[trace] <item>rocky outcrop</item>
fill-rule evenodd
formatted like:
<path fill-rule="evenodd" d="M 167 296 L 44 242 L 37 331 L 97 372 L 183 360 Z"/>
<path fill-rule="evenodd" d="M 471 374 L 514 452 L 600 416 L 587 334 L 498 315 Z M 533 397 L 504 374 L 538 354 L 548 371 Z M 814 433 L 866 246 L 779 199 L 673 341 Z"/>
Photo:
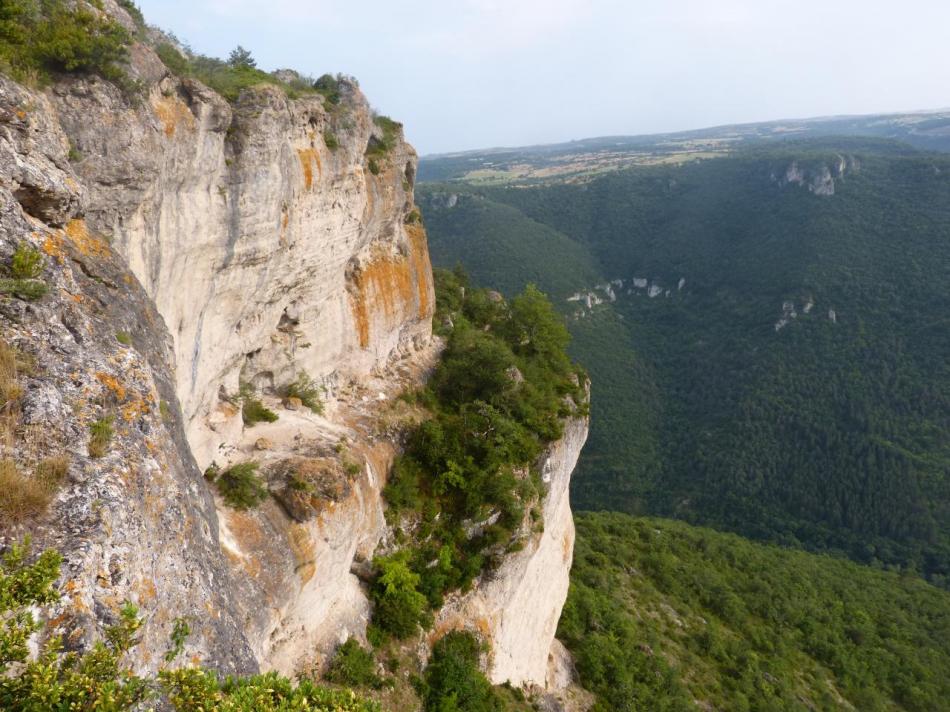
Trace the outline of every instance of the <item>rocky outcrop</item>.
<path fill-rule="evenodd" d="M 567 595 L 575 532 L 569 501 L 569 479 L 588 435 L 588 423 L 586 417 L 567 421 L 562 438 L 551 444 L 541 460 L 542 479 L 547 484 L 542 508 L 543 532 L 528 538 L 521 550 L 506 557 L 498 569 L 482 576 L 468 594 L 451 596 L 438 615 L 433 637 L 438 637 L 448 630 L 461 627 L 473 630 L 491 642 L 488 665 L 488 677 L 496 684 L 508 682 L 516 686 L 532 686 L 544 689 L 556 689 L 567 684 L 570 676 L 555 671 L 565 666 L 549 665 L 549 659 L 563 659 L 554 637 L 561 611 Z"/>
<path fill-rule="evenodd" d="M 330 385 L 342 374 L 363 375 L 428 342 L 434 300 L 426 241 L 421 226 L 410 221 L 416 153 L 400 139 L 370 168 L 366 148 L 382 134 L 365 99 L 353 83 L 343 83 L 341 103 L 332 106 L 316 93 L 290 100 L 279 87 L 265 86 L 245 92 L 234 106 L 196 82 L 165 75 L 152 86 L 144 105 L 130 105 L 113 85 L 90 79 L 59 86 L 52 95 L 56 110 L 81 159 L 76 168 L 89 192 L 85 224 L 91 232 L 109 237 L 154 300 L 174 338 L 178 392 L 195 456 L 202 468 L 214 460 L 217 448 L 239 437 L 240 418 L 219 399 L 219 393 L 236 394 L 240 380 L 270 390 L 290 381 L 302 370 Z"/>
<path fill-rule="evenodd" d="M 194 631 L 186 649 L 221 670 L 244 672 L 257 668 L 240 619 L 230 604 L 231 572 L 218 547 L 218 522 L 213 501 L 190 453 L 175 395 L 171 341 L 161 318 L 137 280 L 107 242 L 89 233 L 79 217 L 85 193 L 67 161 L 68 139 L 59 128 L 45 97 L 25 90 L 0 75 L 0 262 L 8 264 L 16 248 L 27 245 L 43 254 L 42 280 L 50 291 L 36 302 L 0 297 L 1 337 L 29 363 L 20 380 L 23 391 L 18 417 L 3 426 L 2 459 L 14 461 L 24 476 L 32 476 L 38 463 L 49 458 L 67 458 L 69 470 L 46 514 L 31 522 L 4 522 L 0 534 L 6 544 L 31 531 L 37 546 L 54 546 L 64 555 L 64 595 L 50 624 L 69 650 L 88 645 L 100 626 L 115 621 L 124 601 L 136 602 L 148 618 L 138 650 L 138 667 L 155 668 L 166 650 L 175 617 L 188 618 Z M 91 457 L 91 424 L 108 421 L 114 433 L 102 457 Z"/>

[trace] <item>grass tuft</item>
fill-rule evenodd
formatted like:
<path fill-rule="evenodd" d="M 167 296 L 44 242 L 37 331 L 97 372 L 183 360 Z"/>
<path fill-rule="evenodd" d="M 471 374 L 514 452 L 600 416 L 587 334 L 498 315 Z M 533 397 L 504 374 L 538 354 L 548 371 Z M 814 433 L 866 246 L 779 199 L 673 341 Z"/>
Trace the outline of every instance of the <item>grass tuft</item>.
<path fill-rule="evenodd" d="M 115 418 L 111 415 L 95 421 L 89 425 L 90 433 L 90 441 L 88 447 L 89 456 L 93 458 L 100 458 L 105 455 L 114 434 L 113 423 Z"/>

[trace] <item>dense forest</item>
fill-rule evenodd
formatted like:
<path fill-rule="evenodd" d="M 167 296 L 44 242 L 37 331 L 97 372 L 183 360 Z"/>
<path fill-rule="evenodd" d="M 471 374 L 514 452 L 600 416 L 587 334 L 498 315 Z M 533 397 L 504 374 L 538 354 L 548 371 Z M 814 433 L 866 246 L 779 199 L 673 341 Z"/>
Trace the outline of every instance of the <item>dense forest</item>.
<path fill-rule="evenodd" d="M 598 711 L 719 709 L 740 712 L 744 710 L 917 710 L 924 712 L 949 709 L 950 686 L 950 594 L 911 576 L 873 570 L 842 559 L 754 543 L 739 537 L 668 520 L 637 518 L 617 513 L 586 513 L 577 517 L 578 534 L 571 588 L 558 633 L 574 654 L 582 684 L 598 694 Z"/>
<path fill-rule="evenodd" d="M 475 279 L 514 293 L 531 280 L 566 313 L 573 336 L 572 355 L 591 372 L 593 430 L 574 481 L 574 502 L 578 509 L 618 509 L 629 513 L 669 516 L 811 550 L 841 551 L 861 562 L 918 571 L 942 586 L 950 577 L 950 160 L 885 140 L 832 139 L 745 150 L 724 158 L 616 172 L 581 183 L 520 187 L 475 187 L 458 183 L 424 185 L 420 193 L 435 263 L 450 266 L 461 261 Z"/>

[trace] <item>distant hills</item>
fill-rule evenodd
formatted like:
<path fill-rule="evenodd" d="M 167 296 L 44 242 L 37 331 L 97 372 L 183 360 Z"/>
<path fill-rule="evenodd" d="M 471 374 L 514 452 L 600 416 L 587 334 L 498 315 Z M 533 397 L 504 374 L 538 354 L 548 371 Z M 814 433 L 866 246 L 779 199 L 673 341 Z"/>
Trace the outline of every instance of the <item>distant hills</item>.
<path fill-rule="evenodd" d="M 908 142 L 950 144 L 950 114 L 784 122 L 637 139 L 599 139 L 558 147 L 475 153 L 423 160 L 421 176 L 470 177 L 476 165 L 533 167 L 497 184 L 456 180 L 423 184 L 418 192 L 436 265 L 463 264 L 477 281 L 513 293 L 530 280 L 550 294 L 570 322 L 575 357 L 589 369 L 593 384 L 591 436 L 574 479 L 573 500 L 579 508 L 668 516 L 813 550 L 842 552 L 862 563 L 919 572 L 941 586 L 950 583 L 950 156 L 915 149 Z M 668 160 L 616 170 L 601 169 L 615 156 L 683 151 L 688 142 L 697 153 L 720 141 L 717 155 L 703 161 Z M 833 129 L 841 134 L 861 130 L 902 138 L 827 136 Z M 579 156 L 598 166 L 571 174 Z"/>
<path fill-rule="evenodd" d="M 599 137 L 564 143 L 515 148 L 499 148 L 425 156 L 420 163 L 419 176 L 421 181 L 464 181 L 483 184 L 504 183 L 535 183 L 553 180 L 586 180 L 596 174 L 630 167 L 676 163 L 722 155 L 751 144 L 828 137 L 866 137 L 898 140 L 920 149 L 950 152 L 950 109 L 935 111 L 857 116 L 839 116 L 731 125 L 673 133 L 631 136 Z"/>

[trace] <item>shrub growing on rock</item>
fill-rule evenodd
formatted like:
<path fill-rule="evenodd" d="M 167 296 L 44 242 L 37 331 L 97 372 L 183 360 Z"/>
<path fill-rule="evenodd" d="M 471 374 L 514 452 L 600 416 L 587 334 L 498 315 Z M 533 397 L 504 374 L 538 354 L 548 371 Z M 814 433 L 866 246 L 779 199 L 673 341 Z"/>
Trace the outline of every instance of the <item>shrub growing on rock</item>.
<path fill-rule="evenodd" d="M 70 3 L 65 0 L 5 0 L 0 6 L 0 70 L 8 71 L 17 79 L 48 79 L 52 72 L 77 72 L 98 74 L 113 81 L 122 82 L 127 79 L 120 65 L 126 58 L 132 37 L 127 30 L 107 16 L 100 15 L 78 3 Z"/>
<path fill-rule="evenodd" d="M 294 397 L 299 399 L 303 405 L 310 409 L 314 414 L 321 414 L 323 411 L 323 404 L 320 396 L 321 392 L 320 388 L 306 372 L 301 372 L 295 380 L 285 386 L 282 390 L 281 395 L 286 398 Z"/>
<path fill-rule="evenodd" d="M 382 686 L 383 682 L 375 672 L 376 668 L 372 653 L 361 647 L 356 639 L 350 637 L 338 648 L 326 674 L 326 679 L 331 682 L 342 685 L 357 687 L 370 687 L 377 690 Z"/>
<path fill-rule="evenodd" d="M 421 578 L 408 566 L 408 552 L 401 552 L 387 557 L 379 557 L 373 562 L 378 572 L 371 591 L 375 607 L 373 618 L 375 624 L 397 638 L 405 638 L 416 632 L 418 624 L 423 620 L 428 600 L 417 590 Z"/>
<path fill-rule="evenodd" d="M 90 424 L 89 428 L 90 432 L 90 439 L 88 447 L 89 456 L 95 458 L 100 458 L 105 455 L 114 433 L 113 427 L 114 417 L 110 415 L 97 420 Z"/>
<path fill-rule="evenodd" d="M 242 417 L 244 424 L 250 427 L 260 422 L 274 422 L 278 419 L 278 415 L 272 410 L 266 407 L 263 403 L 256 395 L 252 387 L 247 383 L 241 384 L 238 397 L 242 404 Z"/>
<path fill-rule="evenodd" d="M 443 712 L 447 710 L 455 710 L 469 712 L 499 712 L 504 708 L 501 701 L 488 680 L 480 670 L 478 664 L 482 646 L 472 634 L 464 631 L 453 631 L 446 635 L 435 644 L 430 662 L 426 670 L 423 693 L 424 705 L 427 712 Z"/>
<path fill-rule="evenodd" d="M 215 480 L 216 486 L 227 504 L 235 509 L 244 510 L 255 507 L 266 499 L 268 491 L 263 481 L 257 474 L 259 463 L 251 461 L 234 465 L 220 473 Z"/>
<path fill-rule="evenodd" d="M 60 595 L 54 587 L 63 559 L 54 551 L 46 551 L 29 564 L 29 542 L 13 546 L 0 560 L 0 678 L 0 709 L 11 712 L 36 712 L 48 710 L 99 710 L 119 712 L 157 707 L 182 712 L 289 712 L 293 710 L 313 710 L 323 712 L 380 712 L 379 704 L 362 699 L 350 690 L 330 690 L 303 679 L 298 684 L 273 672 L 249 677 L 220 677 L 214 672 L 198 667 L 163 669 L 155 679 L 134 674 L 125 659 L 137 643 L 142 621 L 135 606 L 127 603 L 121 608 L 118 622 L 106 629 L 105 637 L 85 652 L 61 654 L 58 638 L 50 638 L 35 658 L 29 659 L 31 636 L 41 628 L 32 610 L 57 601 Z M 171 662 L 181 650 L 189 627 L 177 618 L 166 662 Z"/>

